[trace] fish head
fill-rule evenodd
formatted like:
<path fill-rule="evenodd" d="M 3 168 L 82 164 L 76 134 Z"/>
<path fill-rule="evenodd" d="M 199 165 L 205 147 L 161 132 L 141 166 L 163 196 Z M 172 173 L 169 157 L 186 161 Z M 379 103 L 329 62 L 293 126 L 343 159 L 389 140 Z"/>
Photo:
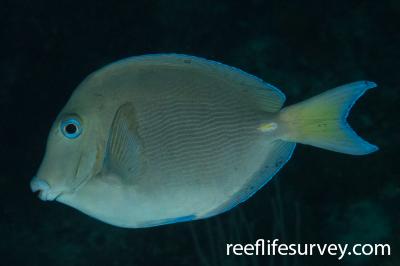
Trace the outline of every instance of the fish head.
<path fill-rule="evenodd" d="M 93 131 L 93 119 L 87 116 L 82 116 L 75 112 L 62 112 L 58 117 L 51 128 L 46 147 L 46 151 L 42 162 L 36 176 L 31 181 L 30 185 L 33 192 L 37 192 L 40 199 L 45 200 L 54 200 L 62 194 L 74 193 L 90 179 L 95 173 L 97 169 L 96 166 L 100 162 L 99 153 L 99 146 L 97 142 L 98 136 Z"/>

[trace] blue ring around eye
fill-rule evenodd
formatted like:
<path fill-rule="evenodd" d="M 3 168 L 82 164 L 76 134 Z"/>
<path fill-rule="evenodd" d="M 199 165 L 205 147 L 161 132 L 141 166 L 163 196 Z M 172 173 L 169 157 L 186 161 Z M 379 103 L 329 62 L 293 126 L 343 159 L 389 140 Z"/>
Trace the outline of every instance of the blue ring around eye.
<path fill-rule="evenodd" d="M 71 118 L 73 119 L 68 119 L 62 122 L 61 125 L 61 131 L 65 137 L 69 138 L 70 139 L 74 139 L 78 137 L 82 132 L 82 130 L 80 122 L 78 120 Z M 67 127 L 68 127 L 71 126 L 75 127 L 75 131 L 73 132 L 68 132 Z"/>

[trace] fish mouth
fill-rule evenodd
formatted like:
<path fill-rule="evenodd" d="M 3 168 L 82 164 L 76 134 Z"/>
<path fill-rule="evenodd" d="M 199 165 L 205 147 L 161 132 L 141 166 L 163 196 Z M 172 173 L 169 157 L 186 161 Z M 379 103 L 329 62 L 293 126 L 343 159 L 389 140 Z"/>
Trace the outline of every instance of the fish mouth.
<path fill-rule="evenodd" d="M 33 193 L 37 193 L 39 198 L 44 201 L 52 201 L 57 199 L 61 194 L 61 192 L 52 191 L 50 185 L 46 181 L 35 176 L 36 177 L 33 177 L 30 183 L 30 187 Z"/>

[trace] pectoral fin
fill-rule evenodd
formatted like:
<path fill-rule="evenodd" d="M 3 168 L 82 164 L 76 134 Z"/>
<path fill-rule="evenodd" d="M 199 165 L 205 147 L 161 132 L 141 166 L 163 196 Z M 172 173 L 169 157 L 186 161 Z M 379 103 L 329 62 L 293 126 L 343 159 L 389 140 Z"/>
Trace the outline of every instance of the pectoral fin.
<path fill-rule="evenodd" d="M 121 181 L 131 183 L 134 177 L 138 175 L 141 169 L 141 147 L 137 132 L 137 122 L 135 118 L 135 111 L 132 104 L 126 103 L 119 107 L 112 122 L 108 139 L 104 163 L 104 171 L 110 173 L 114 176 L 118 176 L 121 180 Z"/>

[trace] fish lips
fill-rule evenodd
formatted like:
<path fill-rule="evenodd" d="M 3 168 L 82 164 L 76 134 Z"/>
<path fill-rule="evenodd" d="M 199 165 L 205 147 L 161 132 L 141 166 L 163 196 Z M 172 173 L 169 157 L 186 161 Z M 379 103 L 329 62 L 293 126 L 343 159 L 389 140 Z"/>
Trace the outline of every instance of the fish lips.
<path fill-rule="evenodd" d="M 38 196 L 41 200 L 46 201 L 52 201 L 57 199 L 57 197 L 61 195 L 61 192 L 53 191 L 52 190 L 50 185 L 46 181 L 35 176 L 36 177 L 33 177 L 30 183 L 30 187 L 33 193 L 34 193 L 38 192 Z"/>

